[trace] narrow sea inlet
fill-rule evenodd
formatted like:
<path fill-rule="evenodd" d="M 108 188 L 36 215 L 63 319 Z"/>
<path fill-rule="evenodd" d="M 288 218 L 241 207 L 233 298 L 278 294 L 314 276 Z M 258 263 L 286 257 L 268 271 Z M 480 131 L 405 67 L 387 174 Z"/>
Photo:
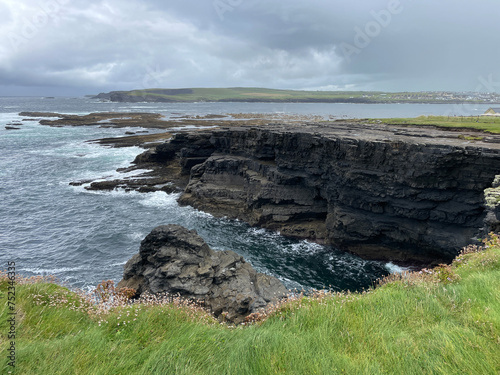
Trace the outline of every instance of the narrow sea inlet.
<path fill-rule="evenodd" d="M 393 266 L 382 262 L 367 261 L 331 248 L 305 241 L 290 240 L 274 232 L 250 227 L 244 223 L 223 218 L 217 218 L 189 207 L 181 207 L 176 203 L 177 195 L 162 192 L 148 193 L 127 192 L 120 190 L 105 192 L 86 191 L 83 186 L 70 186 L 69 182 L 96 179 L 111 180 L 120 175 L 115 169 L 127 167 L 143 149 L 136 147 L 112 148 L 86 142 L 91 139 L 120 136 L 139 129 L 91 127 L 67 127 L 55 128 L 39 125 L 38 121 L 28 121 L 17 113 L 24 111 L 39 111 L 83 114 L 102 111 L 137 112 L 156 112 L 172 116 L 251 112 L 285 112 L 342 116 L 357 109 L 362 116 L 369 107 L 375 112 L 381 111 L 380 107 L 344 105 L 343 109 L 335 105 L 281 105 L 265 104 L 253 105 L 242 103 L 213 104 L 209 103 L 175 105 L 143 103 L 104 103 L 83 99 L 1 98 L 0 141 L 2 152 L 0 156 L 1 202 L 0 267 L 4 269 L 9 261 L 15 261 L 19 272 L 26 275 L 54 275 L 71 286 L 85 288 L 94 286 L 102 280 L 112 279 L 117 281 L 121 278 L 125 262 L 138 251 L 141 240 L 156 226 L 164 224 L 177 224 L 196 230 L 214 250 L 232 250 L 240 254 L 258 270 L 280 278 L 288 288 L 331 288 L 335 290 L 357 290 L 368 287 L 378 278 L 389 273 Z M 445 107 L 416 105 L 410 110 L 415 112 L 446 111 Z M 11 123 L 21 124 L 18 130 L 8 130 L 4 127 Z M 382 116 L 388 115 L 386 106 Z M 399 110 L 395 104 L 393 111 Z"/>

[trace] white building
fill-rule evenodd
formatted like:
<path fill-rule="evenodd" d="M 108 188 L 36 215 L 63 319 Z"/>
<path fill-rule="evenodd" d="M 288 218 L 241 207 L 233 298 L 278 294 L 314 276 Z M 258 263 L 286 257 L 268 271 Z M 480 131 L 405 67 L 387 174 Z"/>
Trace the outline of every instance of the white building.
<path fill-rule="evenodd" d="M 490 108 L 483 114 L 486 116 L 500 116 L 500 108 Z"/>

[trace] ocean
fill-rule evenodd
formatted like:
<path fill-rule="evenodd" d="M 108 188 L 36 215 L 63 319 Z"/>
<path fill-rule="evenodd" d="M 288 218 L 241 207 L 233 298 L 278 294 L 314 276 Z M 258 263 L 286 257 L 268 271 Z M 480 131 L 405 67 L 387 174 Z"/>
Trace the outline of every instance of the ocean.
<path fill-rule="evenodd" d="M 252 227 L 240 221 L 218 218 L 189 207 L 181 207 L 176 203 L 177 195 L 162 192 L 148 193 L 118 191 L 106 192 L 87 191 L 81 186 L 71 186 L 69 182 L 90 179 L 113 179 L 120 174 L 115 169 L 128 166 L 143 149 L 137 147 L 123 148 L 112 148 L 85 141 L 107 137 L 122 136 L 128 131 L 137 129 L 113 129 L 94 126 L 54 128 L 40 125 L 37 121 L 27 121 L 18 113 L 24 111 L 36 111 L 81 114 L 96 112 L 155 112 L 167 116 L 236 113 L 273 113 L 322 115 L 326 118 L 411 117 L 422 115 L 479 115 L 487 109 L 489 105 L 439 105 L 403 104 L 379 105 L 349 104 L 201 103 L 105 103 L 85 98 L 0 97 L 0 269 L 6 269 L 8 262 L 15 261 L 17 271 L 24 276 L 53 275 L 62 283 L 74 288 L 91 289 L 99 282 L 110 279 L 118 282 L 121 278 L 125 262 L 139 250 L 141 240 L 157 225 L 175 223 L 197 231 L 214 250 L 232 250 L 240 254 L 259 271 L 275 276 L 291 289 L 328 288 L 335 290 L 359 290 L 371 286 L 376 279 L 402 269 L 390 263 L 364 260 L 331 247 L 304 241 L 287 239 L 274 232 Z M 20 130 L 7 130 L 4 125 L 21 122 Z"/>

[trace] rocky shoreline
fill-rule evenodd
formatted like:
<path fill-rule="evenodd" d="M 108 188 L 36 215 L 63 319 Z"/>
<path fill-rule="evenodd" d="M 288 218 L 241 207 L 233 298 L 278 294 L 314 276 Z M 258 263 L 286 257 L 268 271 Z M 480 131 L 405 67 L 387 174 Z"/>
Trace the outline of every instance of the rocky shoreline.
<path fill-rule="evenodd" d="M 500 136 L 483 132 L 479 138 L 476 131 L 468 130 L 452 131 L 430 127 L 414 127 L 364 123 L 360 121 L 311 122 L 302 120 L 279 122 L 264 118 L 243 120 L 231 117 L 212 119 L 180 119 L 192 125 L 211 124 L 214 128 L 164 133 L 154 142 L 141 140 L 138 136 L 101 140 L 103 144 L 116 146 L 140 145 L 148 150 L 135 159 L 133 169 L 149 169 L 148 173 L 138 177 L 112 181 L 91 182 L 89 189 L 113 189 L 118 187 L 146 192 L 159 190 L 180 193 L 179 203 L 192 206 L 215 215 L 241 219 L 253 225 L 275 230 L 286 236 L 301 238 L 332 245 L 370 259 L 430 265 L 448 261 L 454 257 L 459 249 L 499 226 L 498 184 L 493 182 L 500 173 Z M 175 120 L 163 125 L 165 129 L 175 127 Z M 143 127 L 148 127 L 148 121 L 139 121 Z"/>

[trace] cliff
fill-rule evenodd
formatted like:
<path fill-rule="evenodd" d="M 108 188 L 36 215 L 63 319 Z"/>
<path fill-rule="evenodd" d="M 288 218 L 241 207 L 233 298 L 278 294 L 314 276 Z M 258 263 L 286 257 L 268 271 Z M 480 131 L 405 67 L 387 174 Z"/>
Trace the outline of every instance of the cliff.
<path fill-rule="evenodd" d="M 410 128 L 337 122 L 325 124 L 284 125 L 274 124 L 258 127 L 237 127 L 178 134 L 170 141 L 139 157 L 138 161 L 180 165 L 181 174 L 190 175 L 189 182 L 179 200 L 180 204 L 189 205 L 217 215 L 241 219 L 251 224 L 279 231 L 284 235 L 330 244 L 369 258 L 429 262 L 449 260 L 476 236 L 482 235 L 498 222 L 494 205 L 486 206 L 484 191 L 491 187 L 496 175 L 500 173 L 500 137 L 488 134 L 481 141 L 466 141 L 463 134 L 429 128 Z"/>

